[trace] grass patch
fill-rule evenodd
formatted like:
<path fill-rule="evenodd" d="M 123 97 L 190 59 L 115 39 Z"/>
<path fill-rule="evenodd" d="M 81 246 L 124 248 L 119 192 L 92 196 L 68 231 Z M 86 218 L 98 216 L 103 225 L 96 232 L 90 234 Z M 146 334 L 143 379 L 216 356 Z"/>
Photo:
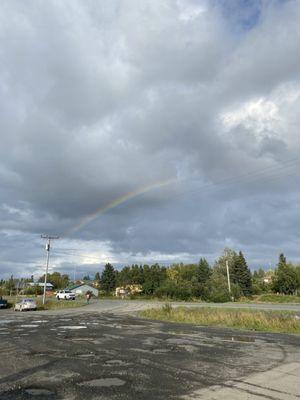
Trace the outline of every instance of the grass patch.
<path fill-rule="evenodd" d="M 36 299 L 37 305 L 39 310 L 52 310 L 70 308 L 82 307 L 82 306 L 86 305 L 86 301 L 85 299 L 65 300 L 58 300 L 55 298 L 47 298 L 46 301 L 45 305 L 42 304 L 42 299 Z"/>
<path fill-rule="evenodd" d="M 156 320 L 160 320 L 181 323 L 186 323 L 209 326 L 216 326 L 267 332 L 295 333 L 300 334 L 300 318 L 295 315 L 295 313 L 286 311 L 262 311 L 238 309 L 234 310 L 230 309 L 222 309 L 206 307 L 196 308 L 181 307 L 173 308 L 171 305 L 167 304 L 161 308 L 154 308 L 142 311 L 138 314 L 144 318 Z"/>
<path fill-rule="evenodd" d="M 292 295 L 281 295 L 283 294 L 278 295 L 270 293 L 259 295 L 253 297 L 252 301 L 256 302 L 260 302 L 279 303 L 300 303 L 300 296 Z"/>

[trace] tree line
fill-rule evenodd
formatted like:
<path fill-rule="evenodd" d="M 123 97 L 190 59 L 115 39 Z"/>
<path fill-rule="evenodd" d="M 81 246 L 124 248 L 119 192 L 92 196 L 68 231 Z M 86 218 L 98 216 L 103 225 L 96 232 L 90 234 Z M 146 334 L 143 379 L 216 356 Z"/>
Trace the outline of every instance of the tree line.
<path fill-rule="evenodd" d="M 280 254 L 277 266 L 275 271 L 265 271 L 261 269 L 252 273 L 242 252 L 236 252 L 232 249 L 226 248 L 220 257 L 211 266 L 205 258 L 201 258 L 198 263 L 187 264 L 179 263 L 166 267 L 158 264 L 148 265 L 136 265 L 126 266 L 119 270 L 114 268 L 110 263 L 106 264 L 101 274 L 97 272 L 91 283 L 99 288 L 104 295 L 113 294 L 116 287 L 125 287 L 129 285 L 140 285 L 142 295 L 151 297 L 177 299 L 181 300 L 200 299 L 215 302 L 223 302 L 264 293 L 296 294 L 300 295 L 300 267 L 287 262 L 284 254 Z M 48 275 L 47 281 L 53 284 L 55 289 L 62 289 L 71 284 L 69 276 L 55 272 Z M 12 275 L 10 279 L 0 281 L 0 294 L 8 294 L 16 290 L 16 281 Z M 23 292 L 27 294 L 40 294 L 42 290 L 40 287 L 29 287 Z M 229 273 L 230 291 L 228 284 L 227 264 Z M 40 276 L 39 281 L 44 283 L 44 276 Z M 22 280 L 28 282 L 34 280 L 32 278 Z M 85 279 L 89 281 L 90 277 L 86 275 Z"/>
<path fill-rule="evenodd" d="M 125 266 L 121 271 L 117 270 L 110 264 L 106 264 L 101 276 L 98 272 L 95 278 L 103 291 L 110 294 L 117 287 L 123 287 L 134 284 L 141 285 L 142 294 L 155 297 L 185 300 L 196 298 L 208 301 L 222 302 L 263 293 L 271 292 L 283 294 L 300 294 L 300 267 L 287 262 L 285 256 L 281 253 L 275 271 L 265 271 L 261 269 L 252 273 L 242 252 L 237 253 L 227 248 L 211 267 L 205 258 L 201 258 L 197 264 L 186 264 L 180 263 L 165 267 L 158 264 L 150 265 L 137 265 Z M 227 264 L 229 269 L 230 291 L 228 284 Z"/>

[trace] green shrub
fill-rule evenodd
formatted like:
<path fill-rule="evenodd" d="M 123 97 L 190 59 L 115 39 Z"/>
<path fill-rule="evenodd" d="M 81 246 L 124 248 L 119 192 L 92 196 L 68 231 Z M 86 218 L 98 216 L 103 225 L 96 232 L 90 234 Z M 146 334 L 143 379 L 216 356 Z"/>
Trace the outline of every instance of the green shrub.
<path fill-rule="evenodd" d="M 169 280 L 166 280 L 157 290 L 156 288 L 155 295 L 159 298 L 168 298 L 176 300 L 190 300 L 192 297 L 192 288 L 190 284 L 186 282 L 177 283 Z"/>

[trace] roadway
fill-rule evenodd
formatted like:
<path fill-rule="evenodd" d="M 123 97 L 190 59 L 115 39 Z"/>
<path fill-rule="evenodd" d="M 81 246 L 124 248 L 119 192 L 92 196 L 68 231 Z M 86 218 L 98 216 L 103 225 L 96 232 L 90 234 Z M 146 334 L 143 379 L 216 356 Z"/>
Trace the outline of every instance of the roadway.
<path fill-rule="evenodd" d="M 0 400 L 29 399 L 43 400 L 116 399 L 151 399 L 212 400 L 217 399 L 244 400 L 299 400 L 300 386 L 300 337 L 296 335 L 271 334 L 143 320 L 134 316 L 137 311 L 154 304 L 146 302 L 102 300 L 81 308 L 52 311 L 17 313 L 1 310 L 0 319 Z"/>

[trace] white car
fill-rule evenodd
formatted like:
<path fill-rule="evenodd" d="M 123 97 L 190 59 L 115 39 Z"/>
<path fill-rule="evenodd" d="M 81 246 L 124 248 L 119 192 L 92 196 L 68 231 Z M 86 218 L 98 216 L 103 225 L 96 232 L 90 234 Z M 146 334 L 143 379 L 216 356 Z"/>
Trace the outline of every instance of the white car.
<path fill-rule="evenodd" d="M 16 311 L 22 311 L 37 310 L 37 306 L 36 301 L 30 298 L 24 298 L 26 299 L 22 299 L 17 302 L 16 303 L 14 309 Z"/>
<path fill-rule="evenodd" d="M 56 295 L 57 300 L 75 300 L 76 295 L 74 295 L 76 294 L 70 291 L 72 290 L 67 290 L 67 289 L 65 290 L 59 290 Z"/>

